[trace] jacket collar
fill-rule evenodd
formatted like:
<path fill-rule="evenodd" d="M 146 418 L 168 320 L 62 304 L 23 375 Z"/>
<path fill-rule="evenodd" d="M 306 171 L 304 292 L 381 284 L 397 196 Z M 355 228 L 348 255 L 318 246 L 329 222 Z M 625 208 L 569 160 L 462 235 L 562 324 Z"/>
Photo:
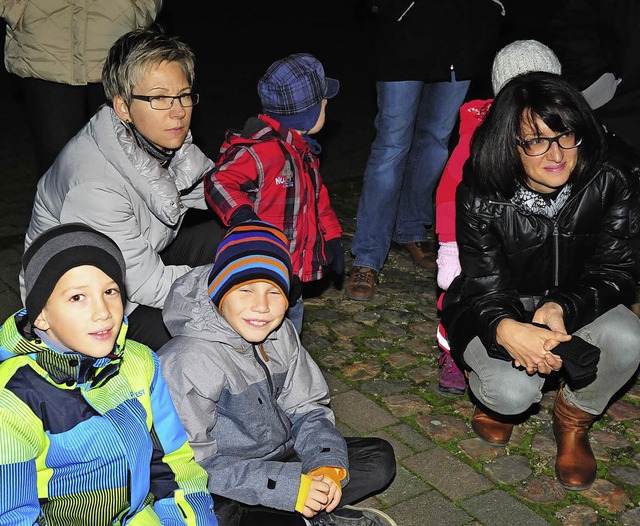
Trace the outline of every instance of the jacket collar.
<path fill-rule="evenodd" d="M 295 130 L 290 129 L 278 121 L 264 114 L 260 114 L 258 118 L 264 122 L 267 126 L 273 130 L 286 142 L 291 144 L 302 154 L 309 150 L 309 145 L 303 136 Z"/>
<path fill-rule="evenodd" d="M 53 383 L 73 387 L 79 384 L 90 384 L 95 387 L 103 384 L 109 379 L 118 373 L 126 341 L 127 323 L 123 323 L 117 338 L 115 347 L 112 353 L 102 358 L 95 358 L 73 352 L 62 352 L 46 344 L 32 332 L 26 313 L 26 309 L 23 309 L 6 321 L 0 332 L 0 362 L 19 356 L 29 356 L 46 374 L 46 378 Z"/>
<path fill-rule="evenodd" d="M 189 132 L 181 148 L 176 151 L 173 159 L 166 169 L 153 157 L 139 146 L 125 125 L 110 107 L 103 107 L 90 121 L 88 131 L 96 147 L 109 162 L 136 192 L 158 219 L 167 225 L 176 226 L 182 217 L 184 206 L 181 202 L 181 192 L 189 190 L 213 164 L 192 142 L 191 132 Z"/>

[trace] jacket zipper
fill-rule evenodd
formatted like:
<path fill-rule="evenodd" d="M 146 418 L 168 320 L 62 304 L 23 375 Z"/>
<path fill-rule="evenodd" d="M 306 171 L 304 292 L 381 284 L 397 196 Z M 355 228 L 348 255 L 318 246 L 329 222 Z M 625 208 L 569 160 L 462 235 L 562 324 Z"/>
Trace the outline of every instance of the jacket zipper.
<path fill-rule="evenodd" d="M 275 397 L 275 391 L 272 379 L 268 368 L 265 362 L 261 358 L 257 348 L 255 344 L 252 346 L 255 359 L 263 370 L 265 374 L 268 383 L 271 399 L 277 407 L 277 403 Z M 284 429 L 287 430 L 287 435 L 289 435 L 288 427 L 281 417 L 280 411 L 276 409 L 276 414 Z M 268 357 L 264 349 L 263 344 L 260 344 L 260 352 L 266 359 L 268 362 Z"/>
<path fill-rule="evenodd" d="M 256 360 L 262 369 L 265 374 L 268 383 L 269 389 L 270 394 L 272 399 L 274 398 L 274 388 L 271 376 L 268 368 L 265 363 L 260 357 L 256 345 L 252 345 L 253 353 Z M 266 356 L 263 348 L 261 348 L 262 353 Z"/>
<path fill-rule="evenodd" d="M 577 198 L 595 179 L 602 169 L 599 169 L 588 182 L 579 189 L 579 191 L 572 195 L 570 197 L 557 214 L 555 219 L 551 219 L 553 230 L 553 282 L 555 287 L 559 286 L 559 229 L 558 225 L 560 217 L 570 202 Z M 497 201 L 489 199 L 489 204 L 493 204 L 516 207 L 515 205 L 509 201 Z M 545 218 L 546 216 L 539 215 L 541 218 Z"/>
<path fill-rule="evenodd" d="M 553 220 L 553 240 L 554 262 L 554 274 L 553 279 L 554 287 L 557 287 L 559 284 L 559 230 L 557 220 Z"/>

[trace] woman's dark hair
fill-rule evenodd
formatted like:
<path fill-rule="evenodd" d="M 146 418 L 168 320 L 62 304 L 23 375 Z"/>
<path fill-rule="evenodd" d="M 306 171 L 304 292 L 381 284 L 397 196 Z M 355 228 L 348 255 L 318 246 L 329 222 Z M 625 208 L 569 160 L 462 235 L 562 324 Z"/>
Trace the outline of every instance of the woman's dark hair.
<path fill-rule="evenodd" d="M 516 140 L 521 137 L 522 121 L 530 116 L 532 121 L 537 116 L 551 129 L 559 133 L 570 130 L 582 141 L 579 147 L 577 162 L 569 180 L 573 182 L 579 182 L 599 167 L 605 156 L 606 142 L 603 130 L 581 93 L 558 75 L 544 72 L 531 72 L 514 77 L 502 88 L 494 100 L 484 121 L 474 133 L 471 146 L 471 183 L 484 193 L 496 193 L 506 198 L 513 196 L 518 182 L 525 186 L 526 176 L 520 157 Z"/>

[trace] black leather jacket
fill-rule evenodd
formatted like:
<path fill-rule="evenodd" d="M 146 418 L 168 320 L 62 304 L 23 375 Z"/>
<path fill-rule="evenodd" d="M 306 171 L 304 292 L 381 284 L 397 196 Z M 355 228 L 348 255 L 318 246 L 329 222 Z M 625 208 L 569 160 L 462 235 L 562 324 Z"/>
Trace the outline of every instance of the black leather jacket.
<path fill-rule="evenodd" d="M 442 316 L 454 357 L 459 364 L 464 365 L 462 354 L 473 337 L 478 335 L 492 357 L 510 360 L 509 353 L 495 342 L 495 328 L 502 318 L 511 318 L 522 322 L 530 321 L 535 309 L 546 302 L 556 302 L 562 306 L 567 330 L 572 333 L 619 304 L 629 305 L 634 299 L 637 279 L 631 243 L 632 232 L 638 222 L 638 201 L 635 178 L 610 164 L 605 164 L 582 185 L 575 184 L 570 198 L 554 219 L 530 213 L 504 199 L 483 195 L 463 181 L 457 190 L 457 234 L 462 270 L 445 295 Z"/>

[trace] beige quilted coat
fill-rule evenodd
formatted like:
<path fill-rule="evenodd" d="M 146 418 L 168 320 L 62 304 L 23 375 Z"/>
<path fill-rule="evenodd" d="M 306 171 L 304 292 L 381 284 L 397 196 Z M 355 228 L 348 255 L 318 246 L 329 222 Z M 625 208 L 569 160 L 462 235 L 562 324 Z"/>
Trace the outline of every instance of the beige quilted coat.
<path fill-rule="evenodd" d="M 4 61 L 6 70 L 21 77 L 31 77 L 73 85 L 82 85 L 100 81 L 103 62 L 109 48 L 121 35 L 136 28 L 147 27 L 154 21 L 162 5 L 162 0 L 0 0 L 0 14 L 7 22 Z"/>

